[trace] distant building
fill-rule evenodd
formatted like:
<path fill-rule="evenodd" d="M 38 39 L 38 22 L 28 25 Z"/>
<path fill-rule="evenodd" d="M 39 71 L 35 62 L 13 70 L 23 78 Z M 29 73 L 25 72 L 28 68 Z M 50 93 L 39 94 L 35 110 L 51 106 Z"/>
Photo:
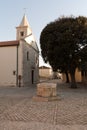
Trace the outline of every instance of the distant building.
<path fill-rule="evenodd" d="M 76 82 L 80 82 L 85 83 L 87 84 L 87 68 L 84 69 L 86 70 L 79 70 L 77 67 L 75 74 L 75 76 Z M 66 76 L 63 72 L 62 74 L 62 80 L 65 81 L 66 81 Z M 69 78 L 70 82 L 71 81 L 70 74 L 68 74 Z"/>
<path fill-rule="evenodd" d="M 76 69 L 75 78 L 77 83 L 78 82 L 82 82 L 82 78 L 81 71 L 78 69 Z M 62 73 L 62 79 L 65 83 L 66 81 L 66 77 L 65 73 Z M 70 74 L 68 74 L 69 78 L 70 82 L 71 81 Z"/>
<path fill-rule="evenodd" d="M 33 84 L 38 81 L 39 73 L 39 51 L 37 45 L 37 44 L 34 37 L 32 33 L 32 31 L 27 20 L 26 15 L 24 15 L 22 20 L 19 26 L 17 27 L 16 28 L 16 40 L 10 41 L 6 41 L 0 42 L 0 86 L 28 86 Z"/>
<path fill-rule="evenodd" d="M 39 67 L 39 77 L 42 78 L 52 78 L 53 77 L 53 73 L 52 68 L 44 66 L 40 66 L 42 67 Z"/>

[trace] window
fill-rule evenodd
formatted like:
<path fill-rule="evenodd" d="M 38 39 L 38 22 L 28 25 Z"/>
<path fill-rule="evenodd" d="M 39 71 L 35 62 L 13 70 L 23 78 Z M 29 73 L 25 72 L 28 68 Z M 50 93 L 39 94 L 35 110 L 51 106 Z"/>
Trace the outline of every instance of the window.
<path fill-rule="evenodd" d="M 24 36 L 24 32 L 23 31 L 19 33 L 21 34 L 19 35 Z"/>
<path fill-rule="evenodd" d="M 16 75 L 16 71 L 14 69 L 13 74 L 14 75 Z"/>
<path fill-rule="evenodd" d="M 39 60 L 38 62 L 38 57 L 36 55 L 35 58 L 36 65 L 37 67 Z"/>
<path fill-rule="evenodd" d="M 27 62 L 29 59 L 29 52 L 27 52 Z"/>

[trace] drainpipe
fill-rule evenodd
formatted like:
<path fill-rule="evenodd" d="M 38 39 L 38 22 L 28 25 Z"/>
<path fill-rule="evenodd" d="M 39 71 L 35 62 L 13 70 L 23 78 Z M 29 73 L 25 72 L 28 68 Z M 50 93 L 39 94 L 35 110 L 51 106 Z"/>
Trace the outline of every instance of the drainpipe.
<path fill-rule="evenodd" d="M 16 86 L 18 86 L 18 45 L 17 47 L 17 59 L 16 70 L 17 68 L 16 73 Z"/>

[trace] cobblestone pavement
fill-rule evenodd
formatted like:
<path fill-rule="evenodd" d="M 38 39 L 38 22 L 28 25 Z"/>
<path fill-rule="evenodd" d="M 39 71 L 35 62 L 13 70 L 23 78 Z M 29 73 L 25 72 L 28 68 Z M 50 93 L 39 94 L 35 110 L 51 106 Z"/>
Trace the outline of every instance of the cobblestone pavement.
<path fill-rule="evenodd" d="M 33 101 L 32 97 L 36 94 L 36 89 L 35 87 L 29 88 L 28 87 L 24 88 L 14 88 L 8 87 L 10 88 L 4 87 L 0 87 L 0 130 L 87 130 L 87 90 L 86 86 L 78 84 L 78 89 L 70 89 L 68 85 L 69 84 L 60 83 L 59 81 L 58 86 L 58 95 L 61 99 L 61 100 L 49 102 L 37 102 Z M 56 81 L 50 81 L 53 82 L 58 82 Z"/>

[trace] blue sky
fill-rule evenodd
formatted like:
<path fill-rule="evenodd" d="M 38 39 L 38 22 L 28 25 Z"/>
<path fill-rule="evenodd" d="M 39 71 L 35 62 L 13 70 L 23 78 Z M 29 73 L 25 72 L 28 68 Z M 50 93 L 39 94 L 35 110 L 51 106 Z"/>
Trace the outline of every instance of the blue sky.
<path fill-rule="evenodd" d="M 64 15 L 64 16 L 68 16 L 72 15 L 77 16 L 86 16 L 87 18 L 87 0 L 1 0 L 0 3 L 0 41 L 11 40 L 15 40 L 16 38 L 16 31 L 15 27 L 17 27 L 19 25 L 24 14 L 24 8 L 26 8 L 26 15 L 30 25 L 36 38 L 39 47 L 39 42 L 40 34 L 42 30 L 47 24 L 48 23 L 55 20 L 56 19 Z M 40 57 L 40 65 L 43 65 L 43 62 Z"/>

